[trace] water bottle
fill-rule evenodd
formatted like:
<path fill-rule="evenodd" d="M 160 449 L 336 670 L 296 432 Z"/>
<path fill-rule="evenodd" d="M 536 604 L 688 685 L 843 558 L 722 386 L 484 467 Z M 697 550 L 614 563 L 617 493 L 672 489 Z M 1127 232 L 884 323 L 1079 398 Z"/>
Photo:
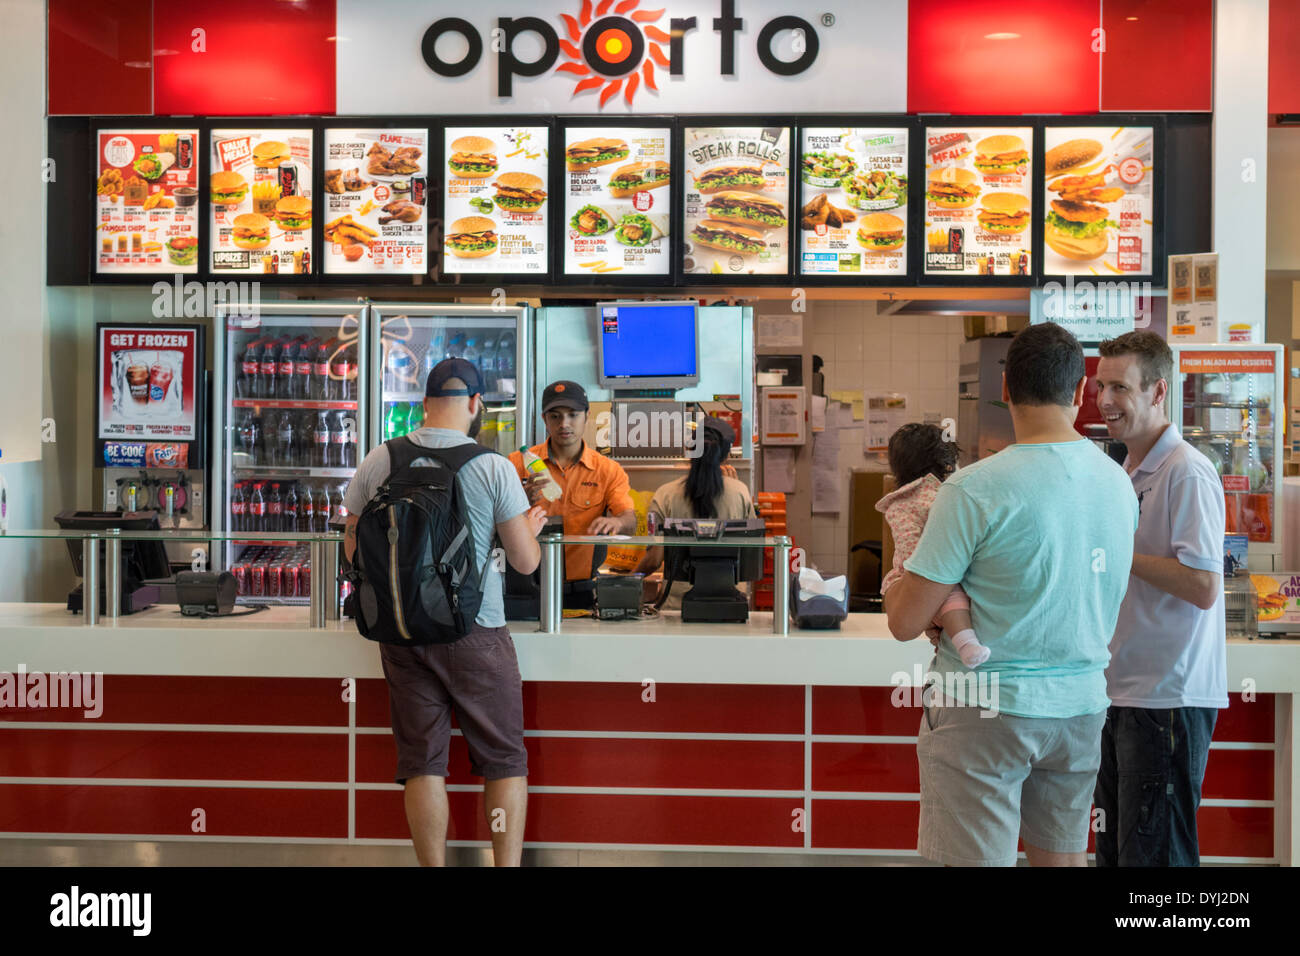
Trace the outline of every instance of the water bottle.
<path fill-rule="evenodd" d="M 516 349 L 514 332 L 506 331 L 501 336 L 498 342 L 495 364 L 495 374 L 500 378 L 514 379 L 515 375 L 515 353 Z"/>
<path fill-rule="evenodd" d="M 480 353 L 477 347 L 477 341 L 474 337 L 466 340 L 462 357 L 477 369 L 479 367 Z"/>
<path fill-rule="evenodd" d="M 422 389 L 426 387 L 430 374 L 443 357 L 445 349 L 445 338 L 442 332 L 438 330 L 426 351 L 422 362 L 421 371 L 418 387 Z"/>
<path fill-rule="evenodd" d="M 485 382 L 491 378 L 495 373 L 497 350 L 497 335 L 490 331 L 484 338 L 480 351 L 479 366 Z"/>
<path fill-rule="evenodd" d="M 464 356 L 465 341 L 463 333 L 456 333 L 451 339 L 448 345 L 445 358 L 458 358 Z"/>
<path fill-rule="evenodd" d="M 400 345 L 390 346 L 385 365 L 383 388 L 386 393 L 404 393 L 412 390 L 412 357 L 405 347 Z"/>

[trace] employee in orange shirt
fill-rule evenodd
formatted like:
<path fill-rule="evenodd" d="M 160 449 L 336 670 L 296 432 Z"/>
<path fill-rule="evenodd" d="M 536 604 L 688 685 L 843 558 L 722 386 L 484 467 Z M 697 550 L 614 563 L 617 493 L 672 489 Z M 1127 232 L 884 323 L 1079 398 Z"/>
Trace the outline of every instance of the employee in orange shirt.
<path fill-rule="evenodd" d="M 531 505 L 545 506 L 549 515 L 563 515 L 563 533 L 573 535 L 634 534 L 636 517 L 627 474 L 619 464 L 584 444 L 583 436 L 587 423 L 589 405 L 584 389 L 573 381 L 557 381 L 547 386 L 543 392 L 541 409 L 548 436 L 547 441 L 529 449 L 545 462 L 551 474 L 563 489 L 563 495 L 549 503 L 541 494 L 544 476 L 527 476 L 520 451 L 508 455 L 523 482 Z M 565 545 L 565 570 L 564 607 L 591 608 L 594 598 L 594 577 L 598 563 L 593 561 L 594 550 L 592 545 Z"/>

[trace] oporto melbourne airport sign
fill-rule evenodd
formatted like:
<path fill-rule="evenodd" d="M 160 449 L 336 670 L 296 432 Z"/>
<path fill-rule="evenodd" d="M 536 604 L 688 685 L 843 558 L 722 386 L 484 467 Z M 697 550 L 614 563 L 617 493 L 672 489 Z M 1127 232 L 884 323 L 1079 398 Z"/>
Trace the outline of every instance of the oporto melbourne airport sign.
<path fill-rule="evenodd" d="M 493 0 L 446 15 L 434 4 L 397 0 L 338 0 L 337 111 L 341 114 L 589 113 L 610 115 L 646 113 L 904 112 L 906 108 L 907 0 L 796 2 L 789 0 L 542 0 Z"/>

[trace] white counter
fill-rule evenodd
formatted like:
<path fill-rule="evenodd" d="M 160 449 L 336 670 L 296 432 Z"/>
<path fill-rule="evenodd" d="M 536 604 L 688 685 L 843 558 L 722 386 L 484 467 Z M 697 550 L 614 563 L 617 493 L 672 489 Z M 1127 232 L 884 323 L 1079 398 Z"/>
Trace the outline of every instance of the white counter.
<path fill-rule="evenodd" d="M 510 624 L 525 681 L 621 682 L 645 680 L 697 683 L 889 686 L 893 674 L 924 669 L 932 654 L 927 640 L 899 642 L 890 637 L 884 614 L 851 614 L 840 631 L 791 631 L 787 638 L 771 634 L 771 613 L 753 612 L 747 624 L 684 624 L 671 611 L 656 619 L 619 622 L 565 619 L 560 635 L 537 634 L 535 621 Z M 304 608 L 274 608 L 247 618 L 187 619 L 174 609 L 158 607 L 91 629 L 59 605 L 0 604 L 0 670 L 78 671 L 117 674 L 291 677 L 382 677 L 376 645 L 359 636 L 350 621 L 323 630 L 308 629 Z M 1300 639 L 1229 641 L 1229 692 L 1240 692 L 1248 679 L 1259 693 L 1300 692 Z"/>

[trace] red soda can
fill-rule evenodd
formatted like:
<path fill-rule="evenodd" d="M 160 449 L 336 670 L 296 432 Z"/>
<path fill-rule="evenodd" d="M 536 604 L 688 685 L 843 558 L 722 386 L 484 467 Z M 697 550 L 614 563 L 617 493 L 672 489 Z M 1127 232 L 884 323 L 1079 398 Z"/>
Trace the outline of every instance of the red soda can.
<path fill-rule="evenodd" d="M 295 560 L 291 560 L 285 564 L 283 571 L 282 596 L 287 597 L 300 597 L 299 590 L 300 564 Z"/>
<path fill-rule="evenodd" d="M 962 253 L 964 250 L 964 231 L 959 227 L 950 227 L 948 231 L 948 251 L 951 253 Z"/>
<path fill-rule="evenodd" d="M 299 585 L 298 596 L 306 597 L 311 595 L 311 567 L 310 563 L 303 563 L 299 576 Z"/>
<path fill-rule="evenodd" d="M 177 168 L 182 170 L 190 168 L 192 163 L 193 145 L 191 136 L 187 134 L 178 134 L 176 138 L 177 154 L 176 153 Z"/>
<path fill-rule="evenodd" d="M 232 568 L 232 572 L 235 578 L 237 591 L 237 595 L 246 595 L 248 592 L 248 567 L 246 563 L 242 562 L 238 562 Z"/>
<path fill-rule="evenodd" d="M 411 181 L 412 192 L 411 195 L 411 201 L 417 205 L 421 206 L 425 205 L 427 185 L 427 181 L 425 177 L 414 177 Z"/>
<path fill-rule="evenodd" d="M 282 596 L 282 588 L 283 582 L 282 565 L 278 562 L 272 562 L 267 569 L 267 579 L 266 583 L 267 593 L 268 597 L 278 597 Z"/>
<path fill-rule="evenodd" d="M 262 560 L 258 560 L 251 565 L 250 572 L 250 594 L 253 596 L 264 596 L 266 592 L 266 562 Z"/>
<path fill-rule="evenodd" d="M 302 256 L 302 274 L 311 274 L 311 255 L 309 251 L 303 251 Z"/>

